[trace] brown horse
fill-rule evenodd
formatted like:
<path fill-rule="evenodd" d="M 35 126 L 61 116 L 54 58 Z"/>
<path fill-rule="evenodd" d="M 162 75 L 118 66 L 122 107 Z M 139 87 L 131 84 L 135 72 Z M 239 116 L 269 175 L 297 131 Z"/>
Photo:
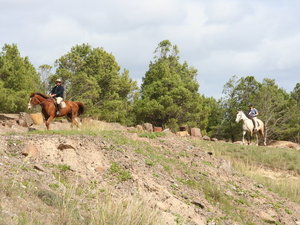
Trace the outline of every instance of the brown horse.
<path fill-rule="evenodd" d="M 81 115 L 84 111 L 84 106 L 81 102 L 65 101 L 66 105 L 65 107 L 60 109 L 60 114 L 57 116 L 56 113 L 56 106 L 55 101 L 53 98 L 43 94 L 39 93 L 33 93 L 30 95 L 30 99 L 28 105 L 28 109 L 32 109 L 32 106 L 39 105 L 41 106 L 42 110 L 42 114 L 44 115 L 45 119 L 45 123 L 48 130 L 49 130 L 49 126 L 51 122 L 55 117 L 58 117 L 67 116 L 72 122 L 72 126 L 75 125 L 78 127 L 78 123 L 76 119 L 77 116 Z"/>

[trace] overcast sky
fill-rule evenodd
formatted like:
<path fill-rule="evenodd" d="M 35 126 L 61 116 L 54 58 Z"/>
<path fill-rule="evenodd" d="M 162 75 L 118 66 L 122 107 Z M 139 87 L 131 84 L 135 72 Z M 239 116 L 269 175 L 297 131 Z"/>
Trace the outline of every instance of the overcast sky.
<path fill-rule="evenodd" d="M 221 97 L 223 86 L 233 75 L 242 76 L 252 75 L 259 81 L 266 77 L 275 79 L 278 85 L 290 92 L 300 80 L 300 0 L 149 0 L 13 0 L 0 0 L 0 48 L 5 44 L 17 44 L 22 56 L 28 56 L 31 62 L 37 67 L 43 64 L 53 65 L 55 60 L 70 51 L 71 47 L 77 44 L 88 43 L 94 47 L 102 47 L 107 51 L 113 54 L 121 67 L 129 70 L 132 78 L 140 83 L 153 57 L 153 53 L 159 42 L 166 39 L 179 46 L 181 62 L 186 61 L 198 70 L 198 80 L 200 84 L 200 93 L 208 96 Z"/>

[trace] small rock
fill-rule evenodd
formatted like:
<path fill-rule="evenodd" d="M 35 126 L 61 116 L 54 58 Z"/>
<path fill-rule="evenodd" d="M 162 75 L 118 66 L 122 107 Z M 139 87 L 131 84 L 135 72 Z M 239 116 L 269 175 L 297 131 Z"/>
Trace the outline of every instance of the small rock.
<path fill-rule="evenodd" d="M 260 215 L 260 218 L 266 222 L 270 223 L 274 223 L 277 221 L 275 219 L 268 214 L 264 212 L 260 212 L 259 217 Z"/>
<path fill-rule="evenodd" d="M 219 140 L 216 138 L 211 138 L 211 141 L 217 142 Z"/>
<path fill-rule="evenodd" d="M 43 172 L 46 170 L 39 164 L 35 164 L 33 167 L 35 169 Z"/>
<path fill-rule="evenodd" d="M 75 151 L 75 149 L 72 145 L 66 144 L 60 144 L 57 148 L 62 151 L 66 149 L 74 149 Z"/>
<path fill-rule="evenodd" d="M 98 173 L 103 173 L 105 170 L 106 169 L 100 166 L 99 166 L 95 168 L 95 171 Z"/>
<path fill-rule="evenodd" d="M 27 157 L 31 157 L 35 158 L 39 156 L 39 152 L 36 146 L 30 143 L 28 144 L 26 144 L 22 150 L 22 155 L 23 155 Z"/>
<path fill-rule="evenodd" d="M 210 141 L 211 140 L 209 136 L 206 135 L 202 137 L 203 140 Z"/>
<path fill-rule="evenodd" d="M 264 185 L 260 184 L 258 184 L 257 187 L 260 188 L 264 188 Z"/>
<path fill-rule="evenodd" d="M 136 125 L 136 129 L 139 131 L 143 131 L 143 126 L 141 125 Z"/>
<path fill-rule="evenodd" d="M 201 208 L 202 209 L 204 209 L 204 205 L 200 202 L 202 201 L 197 200 L 193 200 L 191 203 Z"/>
<path fill-rule="evenodd" d="M 168 128 L 167 128 L 162 131 L 165 133 L 172 133 L 170 129 Z"/>

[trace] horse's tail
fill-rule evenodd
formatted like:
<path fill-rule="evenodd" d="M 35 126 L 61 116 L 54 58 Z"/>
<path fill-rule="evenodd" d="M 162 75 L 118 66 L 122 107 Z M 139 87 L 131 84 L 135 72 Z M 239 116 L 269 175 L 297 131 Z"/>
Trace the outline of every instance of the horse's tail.
<path fill-rule="evenodd" d="M 78 112 L 78 116 L 83 114 L 84 112 L 84 107 L 83 103 L 79 102 L 76 102 L 76 104 L 77 104 L 79 108 Z"/>

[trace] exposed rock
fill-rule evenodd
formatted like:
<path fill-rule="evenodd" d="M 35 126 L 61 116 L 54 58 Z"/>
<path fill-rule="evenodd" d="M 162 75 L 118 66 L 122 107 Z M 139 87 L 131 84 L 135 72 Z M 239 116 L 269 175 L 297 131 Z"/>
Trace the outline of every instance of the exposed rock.
<path fill-rule="evenodd" d="M 154 132 L 162 132 L 162 127 L 154 127 Z"/>
<path fill-rule="evenodd" d="M 209 136 L 206 135 L 202 137 L 203 140 L 210 141 L 211 140 Z"/>
<path fill-rule="evenodd" d="M 202 209 L 204 209 L 204 205 L 203 204 L 200 200 L 196 199 L 191 202 L 191 203 L 201 208 Z"/>
<path fill-rule="evenodd" d="M 43 172 L 46 170 L 43 168 L 44 167 L 39 164 L 36 164 L 32 167 L 35 169 Z"/>
<path fill-rule="evenodd" d="M 43 124 L 44 120 L 44 118 L 42 114 L 43 113 L 33 113 L 35 114 L 30 114 L 30 116 L 33 122 L 33 124 L 38 125 L 39 125 Z"/>
<path fill-rule="evenodd" d="M 267 213 L 262 211 L 262 212 L 259 213 L 260 218 L 266 222 L 270 223 L 274 223 L 277 221 Z"/>
<path fill-rule="evenodd" d="M 33 120 L 32 120 L 30 115 L 24 112 L 20 112 L 19 119 L 18 121 L 19 125 L 24 127 L 28 127 L 32 125 L 33 125 Z"/>
<path fill-rule="evenodd" d="M 26 144 L 22 150 L 22 155 L 29 157 L 31 157 L 35 158 L 39 156 L 39 152 L 36 146 L 30 143 L 28 144 Z"/>
<path fill-rule="evenodd" d="M 142 125 L 136 125 L 136 129 L 139 131 L 143 131 L 144 130 Z"/>
<path fill-rule="evenodd" d="M 187 132 L 189 131 L 180 131 L 176 132 L 176 134 L 177 136 L 186 137 L 191 135 Z"/>
<path fill-rule="evenodd" d="M 143 126 L 144 129 L 149 132 L 153 132 L 153 125 L 150 123 L 144 123 Z"/>
<path fill-rule="evenodd" d="M 216 138 L 211 138 L 211 141 L 217 142 L 219 140 Z"/>
<path fill-rule="evenodd" d="M 60 144 L 57 148 L 62 151 L 66 149 L 74 149 L 75 151 L 75 149 L 72 145 L 66 144 Z"/>
<path fill-rule="evenodd" d="M 191 136 L 198 137 L 202 137 L 202 136 L 200 128 L 191 128 Z"/>

